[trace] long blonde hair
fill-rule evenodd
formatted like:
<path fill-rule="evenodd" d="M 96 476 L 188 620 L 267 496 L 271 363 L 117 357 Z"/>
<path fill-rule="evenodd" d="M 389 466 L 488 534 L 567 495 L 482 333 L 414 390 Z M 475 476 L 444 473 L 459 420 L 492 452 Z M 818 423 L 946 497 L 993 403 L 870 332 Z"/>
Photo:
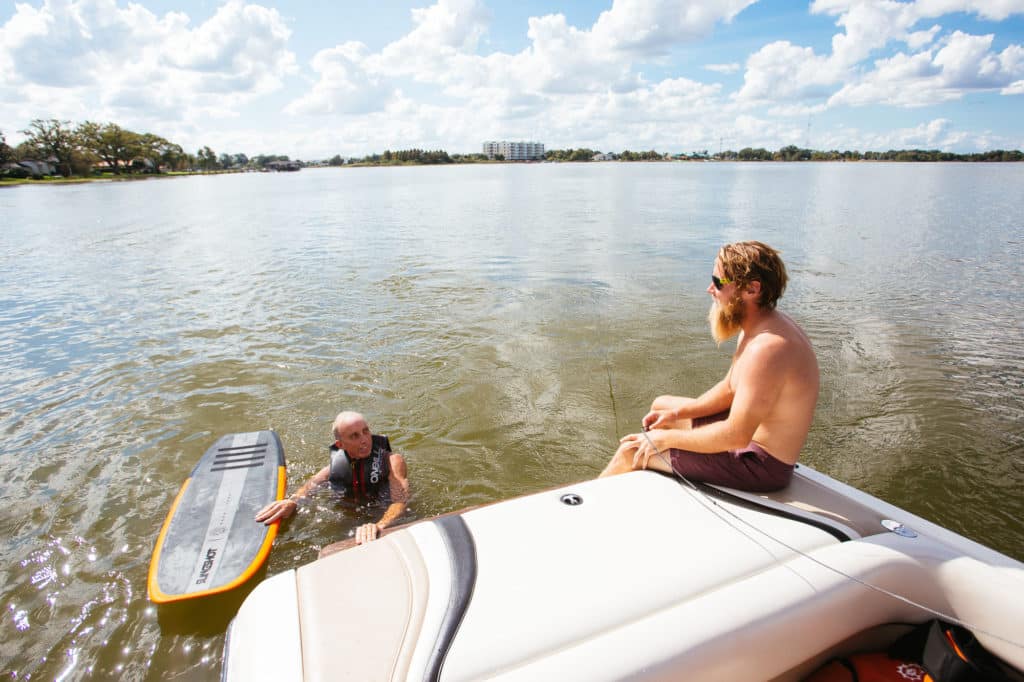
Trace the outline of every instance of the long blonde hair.
<path fill-rule="evenodd" d="M 788 279 L 787 271 L 778 251 L 759 241 L 743 241 L 725 245 L 721 248 L 717 257 L 725 278 L 735 281 L 739 287 L 758 280 L 761 284 L 761 294 L 757 304 L 763 309 L 772 311 L 785 290 Z"/>

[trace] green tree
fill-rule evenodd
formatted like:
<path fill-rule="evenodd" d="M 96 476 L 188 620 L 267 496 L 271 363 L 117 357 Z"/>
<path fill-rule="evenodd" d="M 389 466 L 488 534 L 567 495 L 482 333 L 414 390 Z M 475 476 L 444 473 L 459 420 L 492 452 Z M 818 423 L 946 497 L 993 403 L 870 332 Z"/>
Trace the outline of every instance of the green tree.
<path fill-rule="evenodd" d="M 181 165 L 181 161 L 185 155 L 180 145 L 171 142 L 161 136 L 150 133 L 146 133 L 137 136 L 135 158 L 145 159 L 149 162 L 147 170 L 158 173 L 161 167 L 173 168 Z"/>
<path fill-rule="evenodd" d="M 131 165 L 132 160 L 140 154 L 139 134 L 124 129 L 113 123 L 102 124 L 86 121 L 78 126 L 75 131 L 80 145 L 83 150 L 94 155 L 106 163 L 115 173 L 119 174 Z"/>
<path fill-rule="evenodd" d="M 344 165 L 344 161 L 340 155 L 336 154 L 335 156 L 331 158 L 328 162 L 330 166 L 340 166 Z"/>
<path fill-rule="evenodd" d="M 78 165 L 76 155 L 78 148 L 78 141 L 74 131 L 70 126 L 70 121 L 35 119 L 30 123 L 29 127 L 21 132 L 27 136 L 26 144 L 29 149 L 42 160 L 55 159 L 58 170 L 64 176 L 72 175 L 74 167 Z"/>
<path fill-rule="evenodd" d="M 15 160 L 14 149 L 9 146 L 6 142 L 6 139 L 1 129 L 0 132 L 0 164 L 6 163 Z"/>
<path fill-rule="evenodd" d="M 739 160 L 746 161 L 763 161 L 772 159 L 772 154 L 767 150 L 763 148 L 749 148 L 749 147 L 740 150 L 737 155 Z"/>
<path fill-rule="evenodd" d="M 276 161 L 290 161 L 289 157 L 286 155 L 265 155 L 261 154 L 254 158 L 256 165 L 262 167 L 271 162 Z"/>
<path fill-rule="evenodd" d="M 210 149 L 209 146 L 205 146 L 197 152 L 197 159 L 199 167 L 207 171 L 216 170 L 218 166 L 217 156 L 215 152 Z"/>
<path fill-rule="evenodd" d="M 804 161 L 812 159 L 812 150 L 799 148 L 794 145 L 789 145 L 778 150 L 773 156 L 774 160 L 789 161 Z"/>

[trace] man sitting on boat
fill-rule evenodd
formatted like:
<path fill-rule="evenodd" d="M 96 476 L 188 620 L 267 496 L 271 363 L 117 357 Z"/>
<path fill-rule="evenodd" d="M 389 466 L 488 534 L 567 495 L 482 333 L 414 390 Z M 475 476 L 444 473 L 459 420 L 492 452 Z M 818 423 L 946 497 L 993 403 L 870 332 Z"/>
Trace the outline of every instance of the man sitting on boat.
<path fill-rule="evenodd" d="M 737 348 L 725 378 L 696 399 L 663 394 L 654 400 L 643 422 L 644 432 L 626 435 L 601 477 L 644 468 L 680 474 L 688 479 L 757 492 L 776 490 L 787 486 L 812 421 L 819 390 L 819 372 L 815 354 L 807 336 L 793 320 L 775 309 L 787 283 L 786 269 L 777 251 L 757 240 L 723 245 L 716 258 L 708 291 L 713 300 L 709 314 L 712 335 L 719 344 L 739 334 Z"/>
<path fill-rule="evenodd" d="M 374 541 L 381 531 L 399 518 L 405 510 L 409 494 L 406 464 L 403 455 L 391 451 L 387 436 L 373 435 L 363 415 L 347 410 L 337 415 L 332 427 L 335 443 L 331 445 L 331 463 L 313 476 L 289 498 L 272 502 L 257 513 L 255 520 L 267 524 L 291 516 L 297 508 L 298 501 L 306 496 L 315 488 L 327 482 L 343 490 L 344 494 L 359 499 L 371 499 L 389 503 L 382 517 L 377 523 L 366 523 L 357 528 L 355 538 L 356 545 Z"/>

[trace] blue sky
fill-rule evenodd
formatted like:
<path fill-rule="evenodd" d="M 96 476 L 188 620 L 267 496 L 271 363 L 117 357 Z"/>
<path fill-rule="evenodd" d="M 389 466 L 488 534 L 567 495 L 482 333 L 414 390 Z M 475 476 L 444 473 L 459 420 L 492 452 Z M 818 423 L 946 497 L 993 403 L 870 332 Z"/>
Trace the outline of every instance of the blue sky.
<path fill-rule="evenodd" d="M 796 145 L 822 149 L 937 148 L 956 152 L 1024 148 L 1024 0 L 692 0 L 538 1 L 451 0 L 310 2 L 61 0 L 0 1 L 0 129 L 11 144 L 34 117 L 114 122 L 130 129 L 162 135 L 193 151 L 206 144 L 219 153 L 282 153 L 303 160 L 416 147 L 466 153 L 479 150 L 484 140 L 536 140 L 551 148 L 586 147 L 603 151 L 648 150 L 674 152 Z"/>

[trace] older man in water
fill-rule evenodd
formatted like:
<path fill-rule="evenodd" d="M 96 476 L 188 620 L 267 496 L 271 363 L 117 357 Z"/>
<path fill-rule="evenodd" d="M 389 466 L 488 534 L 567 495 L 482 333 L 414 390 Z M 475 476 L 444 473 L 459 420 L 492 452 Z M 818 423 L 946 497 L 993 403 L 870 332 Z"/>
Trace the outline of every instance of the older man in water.
<path fill-rule="evenodd" d="M 722 246 L 715 260 L 709 287 L 712 302 L 709 318 L 713 338 L 720 344 L 738 334 L 738 345 L 725 378 L 697 398 L 664 395 L 656 398 L 643 421 L 644 433 L 629 434 L 620 440 L 620 446 L 601 476 L 615 475 L 639 468 L 650 468 L 669 473 L 674 472 L 691 479 L 750 491 L 767 492 L 787 486 L 812 422 L 819 390 L 819 368 L 809 338 L 792 319 L 775 309 L 787 284 L 787 272 L 777 251 L 759 241 L 744 241 Z"/>
<path fill-rule="evenodd" d="M 366 523 L 357 528 L 355 538 L 356 545 L 374 541 L 381 531 L 400 517 L 406 508 L 409 492 L 406 465 L 403 455 L 391 451 L 388 438 L 372 433 L 363 415 L 347 410 L 337 415 L 332 428 L 335 441 L 331 446 L 331 463 L 313 476 L 289 498 L 272 502 L 257 513 L 255 520 L 267 524 L 291 516 L 297 508 L 299 500 L 307 496 L 312 489 L 328 482 L 356 500 L 373 500 L 388 503 L 383 516 L 375 523 Z"/>

